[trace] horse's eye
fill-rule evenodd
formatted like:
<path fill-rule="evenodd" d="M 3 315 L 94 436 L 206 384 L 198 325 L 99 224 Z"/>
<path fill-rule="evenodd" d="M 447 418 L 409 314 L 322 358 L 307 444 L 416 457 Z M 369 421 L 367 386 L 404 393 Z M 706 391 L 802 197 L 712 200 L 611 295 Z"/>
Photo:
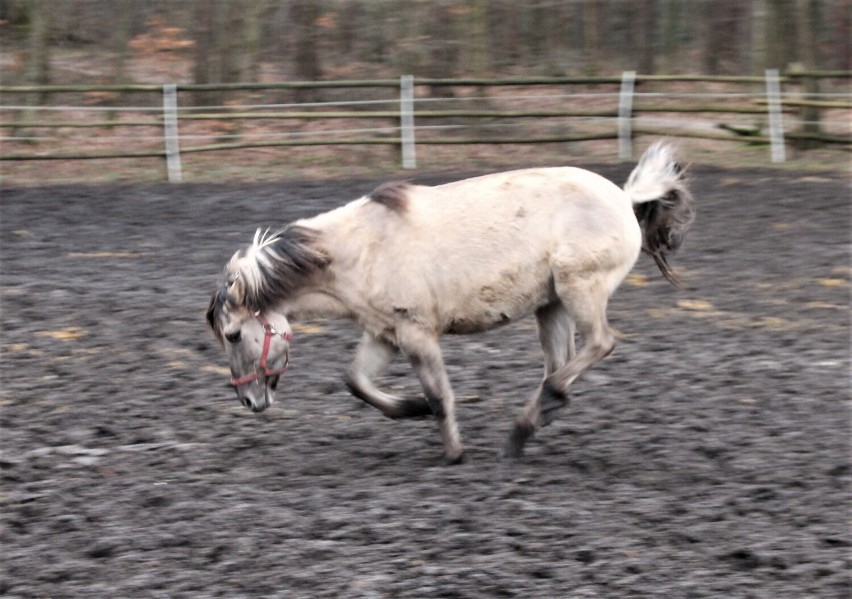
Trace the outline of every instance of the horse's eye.
<path fill-rule="evenodd" d="M 238 329 L 237 331 L 229 334 L 225 336 L 226 340 L 231 344 L 235 344 L 239 342 L 241 338 L 241 333 Z"/>

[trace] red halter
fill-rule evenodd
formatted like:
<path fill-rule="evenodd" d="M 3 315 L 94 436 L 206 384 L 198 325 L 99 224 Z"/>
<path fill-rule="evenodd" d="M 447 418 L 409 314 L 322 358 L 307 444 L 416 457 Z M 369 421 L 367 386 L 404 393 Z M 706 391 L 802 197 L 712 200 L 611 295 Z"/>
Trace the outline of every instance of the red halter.
<path fill-rule="evenodd" d="M 234 387 L 248 383 L 258 379 L 262 376 L 269 377 L 283 374 L 287 368 L 289 363 L 289 346 L 285 357 L 285 362 L 283 367 L 275 369 L 271 369 L 267 368 L 268 355 L 271 343 L 272 337 L 279 335 L 288 343 L 292 338 L 292 334 L 288 332 L 280 332 L 261 315 L 257 315 L 257 319 L 263 327 L 265 337 L 258 371 L 235 379 L 231 379 L 229 384 Z"/>

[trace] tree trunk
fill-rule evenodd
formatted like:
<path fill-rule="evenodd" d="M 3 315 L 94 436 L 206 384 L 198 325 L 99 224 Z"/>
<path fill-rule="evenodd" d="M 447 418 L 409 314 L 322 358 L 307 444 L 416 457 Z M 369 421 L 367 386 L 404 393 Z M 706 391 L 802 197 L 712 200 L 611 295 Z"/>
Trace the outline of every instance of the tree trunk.
<path fill-rule="evenodd" d="M 657 11 L 656 0 L 643 0 L 639 8 L 640 12 L 640 17 L 639 21 L 640 25 L 639 54 L 638 71 L 642 74 L 653 74 L 655 71 L 655 58 L 657 54 Z"/>
<path fill-rule="evenodd" d="M 487 0 L 474 0 L 471 2 L 469 15 L 470 23 L 469 37 L 470 43 L 469 64 L 473 76 L 478 77 L 484 76 L 488 66 L 487 21 Z"/>
<path fill-rule="evenodd" d="M 702 7 L 703 16 L 703 20 L 706 25 L 704 29 L 704 44 L 702 58 L 703 69 L 705 74 L 712 75 L 719 74 L 720 57 L 723 45 L 724 35 L 723 27 L 725 22 L 725 13 L 720 3 L 712 2 L 705 2 Z"/>
<path fill-rule="evenodd" d="M 320 14 L 319 6 L 315 0 L 292 0 L 290 14 L 295 30 L 295 40 L 294 63 L 296 76 L 299 80 L 308 81 L 315 81 L 321 79 L 322 73 L 318 49 L 318 37 L 316 33 L 316 22 Z M 319 101 L 318 90 L 310 89 L 304 90 L 297 90 L 296 96 L 298 101 L 307 102 Z"/>
<path fill-rule="evenodd" d="M 755 75 L 763 75 L 768 65 L 767 61 L 768 39 L 768 13 L 767 0 L 752 0 L 751 27 L 750 62 L 750 71 Z"/>
<path fill-rule="evenodd" d="M 681 70 L 682 52 L 680 45 L 680 39 L 683 8 L 683 0 L 666 0 L 665 6 L 663 10 L 663 37 L 662 48 L 664 59 L 664 67 L 667 73 L 676 73 Z"/>
<path fill-rule="evenodd" d="M 351 0 L 341 7 L 339 23 L 340 46 L 342 53 L 346 56 L 352 56 L 355 50 L 361 18 L 362 6 L 360 0 Z"/>
<path fill-rule="evenodd" d="M 796 60 L 796 46 L 795 7 L 792 0 L 768 0 L 769 9 L 769 34 L 767 60 L 767 68 L 785 69 L 788 65 Z"/>
<path fill-rule="evenodd" d="M 49 48 L 51 25 L 51 16 L 53 8 L 48 0 L 30 0 L 28 7 L 28 17 L 30 28 L 28 43 L 28 52 L 24 75 L 25 82 L 30 85 L 47 85 L 50 81 L 50 55 Z M 30 105 L 42 105 L 46 99 L 44 94 L 38 93 L 30 95 L 29 101 Z"/>
<path fill-rule="evenodd" d="M 848 71 L 852 69 L 852 0 L 838 0 L 831 10 L 829 21 L 830 25 L 833 50 L 829 59 L 831 68 Z"/>
<path fill-rule="evenodd" d="M 451 78 L 455 76 L 459 58 L 459 50 L 456 38 L 454 17 L 449 7 L 446 3 L 441 2 L 432 7 L 430 12 L 428 29 L 426 33 L 429 46 L 428 58 L 424 66 L 424 75 L 429 78 Z M 452 95 L 452 88 L 434 87 L 429 91 L 433 96 Z"/>
<path fill-rule="evenodd" d="M 213 82 L 211 57 L 213 52 L 214 44 L 215 15 L 214 0 L 196 0 L 195 9 L 195 21 L 193 78 L 196 84 L 207 84 Z M 214 102 L 214 94 L 207 92 L 197 92 L 194 99 L 196 105 L 207 105 Z"/>
<path fill-rule="evenodd" d="M 585 70 L 589 73 L 593 74 L 597 72 L 597 66 L 598 62 L 601 58 L 601 51 L 599 31 L 600 15 L 601 8 L 599 0 L 587 0 L 583 5 L 583 20 L 584 24 L 583 31 L 583 43 Z"/>
<path fill-rule="evenodd" d="M 116 84 L 125 84 L 129 82 L 125 69 L 127 59 L 130 54 L 129 44 L 132 33 L 132 25 L 134 21 L 134 0 L 118 0 L 118 16 L 115 22 L 115 28 L 109 44 L 113 55 L 111 67 L 111 78 L 109 83 Z M 119 92 L 112 95 L 109 102 L 112 106 L 121 106 L 125 104 L 126 94 Z M 112 121 L 117 120 L 119 113 L 110 111 L 107 118 Z"/>
<path fill-rule="evenodd" d="M 819 62 L 817 43 L 818 37 L 818 11 L 817 0 L 796 0 L 797 46 L 799 63 L 808 71 L 815 70 Z M 802 122 L 802 132 L 809 134 L 818 134 L 820 130 L 820 108 L 812 106 L 803 106 L 800 115 Z M 819 99 L 819 81 L 815 78 L 805 77 L 803 83 L 806 93 L 806 99 Z M 803 142 L 808 147 L 813 147 L 815 142 Z"/>
<path fill-rule="evenodd" d="M 250 10 L 250 3 L 239 0 L 230 0 L 220 3 L 223 12 L 217 37 L 217 42 L 221 72 L 220 77 L 220 83 L 234 83 L 240 81 L 243 69 L 243 62 L 245 58 L 244 46 L 245 40 L 245 27 L 244 10 Z"/>

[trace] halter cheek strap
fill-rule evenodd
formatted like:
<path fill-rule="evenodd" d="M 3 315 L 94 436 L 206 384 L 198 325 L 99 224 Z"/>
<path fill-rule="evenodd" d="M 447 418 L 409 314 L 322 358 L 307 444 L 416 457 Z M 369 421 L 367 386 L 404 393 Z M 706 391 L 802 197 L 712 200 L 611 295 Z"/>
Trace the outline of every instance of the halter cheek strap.
<path fill-rule="evenodd" d="M 269 377 L 283 374 L 287 368 L 289 363 L 289 346 L 285 356 L 285 362 L 283 367 L 275 369 L 271 369 L 267 367 L 269 350 L 271 345 L 271 341 L 274 336 L 281 336 L 284 340 L 288 342 L 292 340 L 292 334 L 288 332 L 280 332 L 262 316 L 258 314 L 257 319 L 263 327 L 264 333 L 264 341 L 258 371 L 229 381 L 230 385 L 235 387 L 258 380 L 262 376 Z"/>

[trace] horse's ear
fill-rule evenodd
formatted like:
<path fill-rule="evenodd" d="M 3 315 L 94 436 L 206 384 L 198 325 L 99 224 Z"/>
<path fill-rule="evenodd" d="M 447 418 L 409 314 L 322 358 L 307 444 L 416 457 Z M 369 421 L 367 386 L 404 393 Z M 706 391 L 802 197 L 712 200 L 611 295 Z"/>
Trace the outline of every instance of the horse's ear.
<path fill-rule="evenodd" d="M 228 289 L 228 294 L 232 303 L 239 305 L 245 305 L 245 300 L 246 292 L 244 279 L 238 274 L 229 282 Z"/>

